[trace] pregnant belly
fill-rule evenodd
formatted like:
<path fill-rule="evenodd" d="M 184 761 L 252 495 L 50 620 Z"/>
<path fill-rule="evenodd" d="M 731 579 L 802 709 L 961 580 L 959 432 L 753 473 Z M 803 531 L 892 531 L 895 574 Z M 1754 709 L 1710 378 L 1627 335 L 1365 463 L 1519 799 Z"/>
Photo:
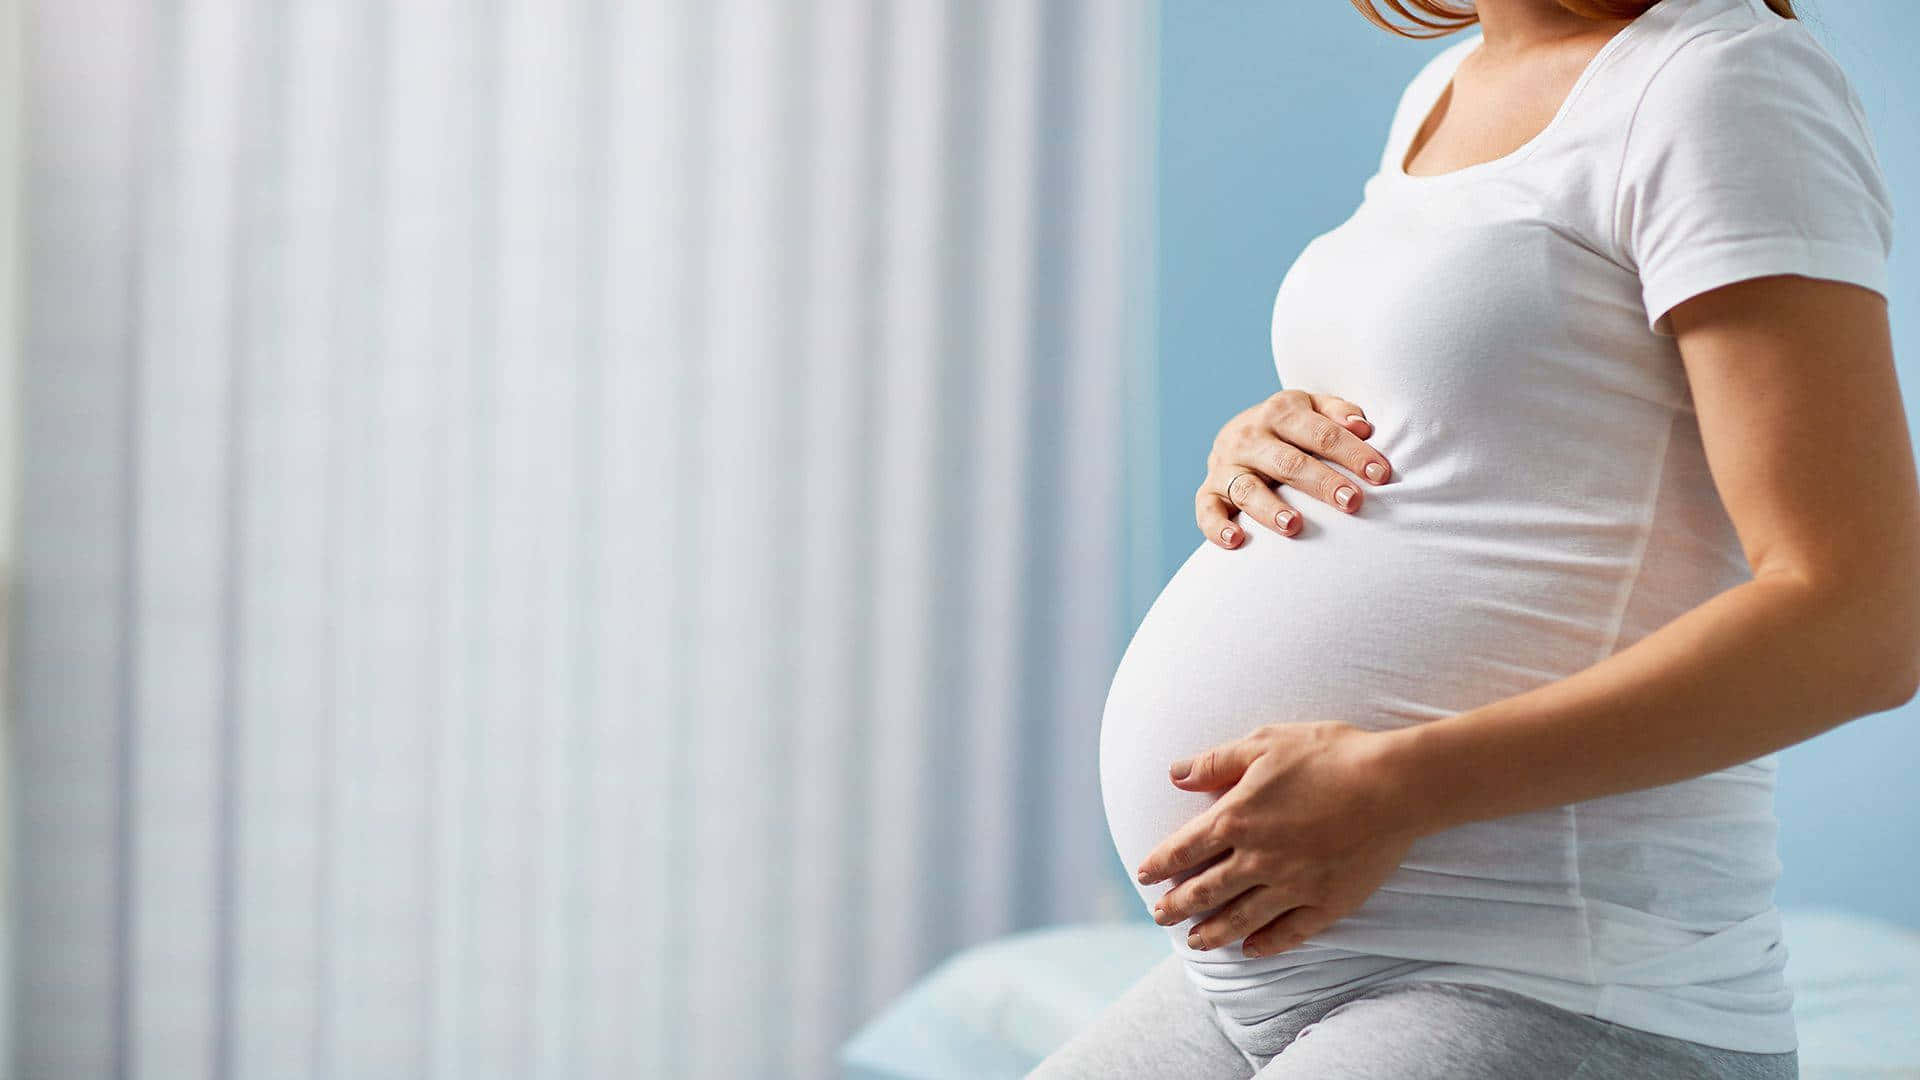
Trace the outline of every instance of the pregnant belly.
<path fill-rule="evenodd" d="M 1211 804 L 1219 794 L 1182 791 L 1167 779 L 1171 761 L 1244 735 L 1261 724 L 1337 720 L 1377 730 L 1444 717 L 1563 677 L 1595 662 L 1607 647 L 1629 557 L 1601 554 L 1612 537 L 1582 543 L 1538 529 L 1529 537 L 1491 523 L 1446 518 L 1446 508 L 1405 483 L 1370 490 L 1361 514 L 1350 516 L 1303 496 L 1290 500 L 1306 519 L 1300 536 L 1286 539 L 1237 516 L 1248 537 L 1237 551 L 1201 543 L 1157 598 L 1122 656 L 1106 701 L 1100 743 L 1102 792 L 1113 843 L 1129 871 L 1173 830 Z M 1403 864 L 1366 905 L 1296 951 L 1249 961 L 1234 946 L 1204 954 L 1185 950 L 1185 930 L 1206 913 L 1168 929 L 1177 949 L 1208 972 L 1201 985 L 1227 991 L 1302 964 L 1362 956 L 1458 961 L 1463 948 L 1447 929 L 1491 918 L 1510 930 L 1464 950 L 1483 962 L 1498 962 L 1501 943 L 1559 934 L 1577 951 L 1579 919 L 1567 816 L 1562 808 L 1449 830 L 1418 840 Z M 1572 950 L 1563 956 L 1526 958 L 1576 975 L 1584 961 Z M 1170 886 L 1136 886 L 1146 904 Z"/>

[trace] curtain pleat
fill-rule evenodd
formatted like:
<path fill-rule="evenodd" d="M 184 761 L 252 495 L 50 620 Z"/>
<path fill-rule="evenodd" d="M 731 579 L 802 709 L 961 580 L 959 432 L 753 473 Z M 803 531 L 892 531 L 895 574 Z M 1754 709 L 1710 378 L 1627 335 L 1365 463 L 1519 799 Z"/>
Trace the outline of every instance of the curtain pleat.
<path fill-rule="evenodd" d="M 837 1046 L 952 951 L 1028 926 L 1132 912 L 1101 814 L 1096 755 L 1100 708 L 1130 622 L 1149 509 L 1137 498 L 1150 259 L 1150 0 L 565 0 L 452 0 L 312 6 L 269 0 L 35 3 L 29 33 L 20 565 L 13 624 L 16 958 L 12 1076 L 288 1077 L 834 1076 Z"/>

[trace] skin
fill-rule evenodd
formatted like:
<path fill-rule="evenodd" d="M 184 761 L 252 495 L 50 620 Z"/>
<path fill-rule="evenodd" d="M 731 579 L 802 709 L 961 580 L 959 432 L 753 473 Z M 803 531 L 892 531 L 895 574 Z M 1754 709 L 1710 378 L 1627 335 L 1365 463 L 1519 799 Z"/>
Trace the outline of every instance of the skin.
<path fill-rule="evenodd" d="M 1333 395 L 1290 388 L 1240 413 L 1222 428 L 1207 459 L 1207 474 L 1195 496 L 1196 521 L 1208 540 L 1226 549 L 1238 548 L 1245 535 L 1230 520 L 1237 509 L 1279 535 L 1297 536 L 1301 519 L 1275 486 L 1287 486 L 1351 514 L 1362 510 L 1365 485 L 1390 482 L 1391 462 L 1363 441 L 1373 433 L 1360 405 Z M 1452 85 L 1415 138 L 1404 168 L 1417 176 L 1445 172 L 1510 153 L 1547 125 L 1591 57 L 1627 22 L 1586 20 L 1549 1 L 1479 4 L 1483 43 L 1457 68 Z M 1350 475 L 1343 475 L 1322 461 L 1341 465 Z"/>
<path fill-rule="evenodd" d="M 1382 732 L 1331 722 L 1271 725 L 1172 765 L 1169 779 L 1184 790 L 1223 792 L 1211 807 L 1170 835 L 1137 867 L 1142 883 L 1174 880 L 1155 918 L 1166 925 L 1204 913 L 1188 941 L 1202 950 L 1240 941 L 1250 956 L 1286 951 L 1352 912 L 1388 878 L 1417 838 L 1455 826 L 1680 781 L 1751 760 L 1914 698 L 1920 679 L 1920 495 L 1883 296 L 1848 283 L 1781 274 L 1734 283 L 1690 298 L 1670 313 L 1713 478 L 1753 572 L 1752 580 L 1720 593 L 1618 653 L 1570 677 L 1438 721 Z M 1515 56 L 1557 23 L 1536 0 L 1481 0 L 1479 7 L 1494 56 Z M 1442 146 L 1450 138 L 1442 122 L 1421 159 L 1465 164 L 1506 151 L 1471 154 Z M 1461 81 L 1462 109 L 1476 82 Z"/>
<path fill-rule="evenodd" d="M 1349 513 L 1357 513 L 1364 501 L 1360 484 L 1322 461 L 1334 462 L 1372 483 L 1385 483 L 1391 478 L 1391 463 L 1363 440 L 1373 432 L 1361 409 L 1346 399 L 1289 388 L 1234 416 L 1219 432 L 1208 458 L 1208 474 L 1196 496 L 1196 518 L 1203 532 L 1217 545 L 1230 549 L 1238 547 L 1244 535 L 1229 519 L 1237 507 L 1272 531 L 1289 537 L 1297 534 L 1301 517 L 1271 485 L 1282 482 Z"/>

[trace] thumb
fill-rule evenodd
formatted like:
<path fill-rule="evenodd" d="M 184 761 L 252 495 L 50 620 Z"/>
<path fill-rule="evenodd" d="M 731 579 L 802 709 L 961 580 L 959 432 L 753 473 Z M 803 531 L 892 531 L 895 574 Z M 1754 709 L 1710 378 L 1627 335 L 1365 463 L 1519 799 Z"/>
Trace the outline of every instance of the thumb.
<path fill-rule="evenodd" d="M 1194 758 L 1183 759 L 1174 763 L 1169 771 L 1177 787 L 1189 790 L 1211 790 L 1229 786 L 1237 782 L 1261 750 L 1249 740 L 1242 740 L 1210 749 Z"/>

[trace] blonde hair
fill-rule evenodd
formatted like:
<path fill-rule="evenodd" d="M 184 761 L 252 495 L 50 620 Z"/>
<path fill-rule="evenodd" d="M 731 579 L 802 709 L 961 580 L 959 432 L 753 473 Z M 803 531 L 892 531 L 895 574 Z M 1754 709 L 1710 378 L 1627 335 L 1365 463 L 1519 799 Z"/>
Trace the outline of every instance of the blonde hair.
<path fill-rule="evenodd" d="M 1457 7 L 1443 0 L 1350 0 L 1354 7 L 1364 16 L 1382 28 L 1405 37 L 1424 38 L 1443 36 L 1479 22 L 1478 14 L 1471 6 Z M 1594 19 L 1635 19 L 1663 0 L 1557 0 L 1563 7 L 1577 14 Z M 1394 25 L 1381 15 L 1376 5 L 1381 2 L 1415 26 L 1424 30 Z M 1784 18 L 1797 18 L 1790 0 L 1765 0 L 1769 8 Z"/>

